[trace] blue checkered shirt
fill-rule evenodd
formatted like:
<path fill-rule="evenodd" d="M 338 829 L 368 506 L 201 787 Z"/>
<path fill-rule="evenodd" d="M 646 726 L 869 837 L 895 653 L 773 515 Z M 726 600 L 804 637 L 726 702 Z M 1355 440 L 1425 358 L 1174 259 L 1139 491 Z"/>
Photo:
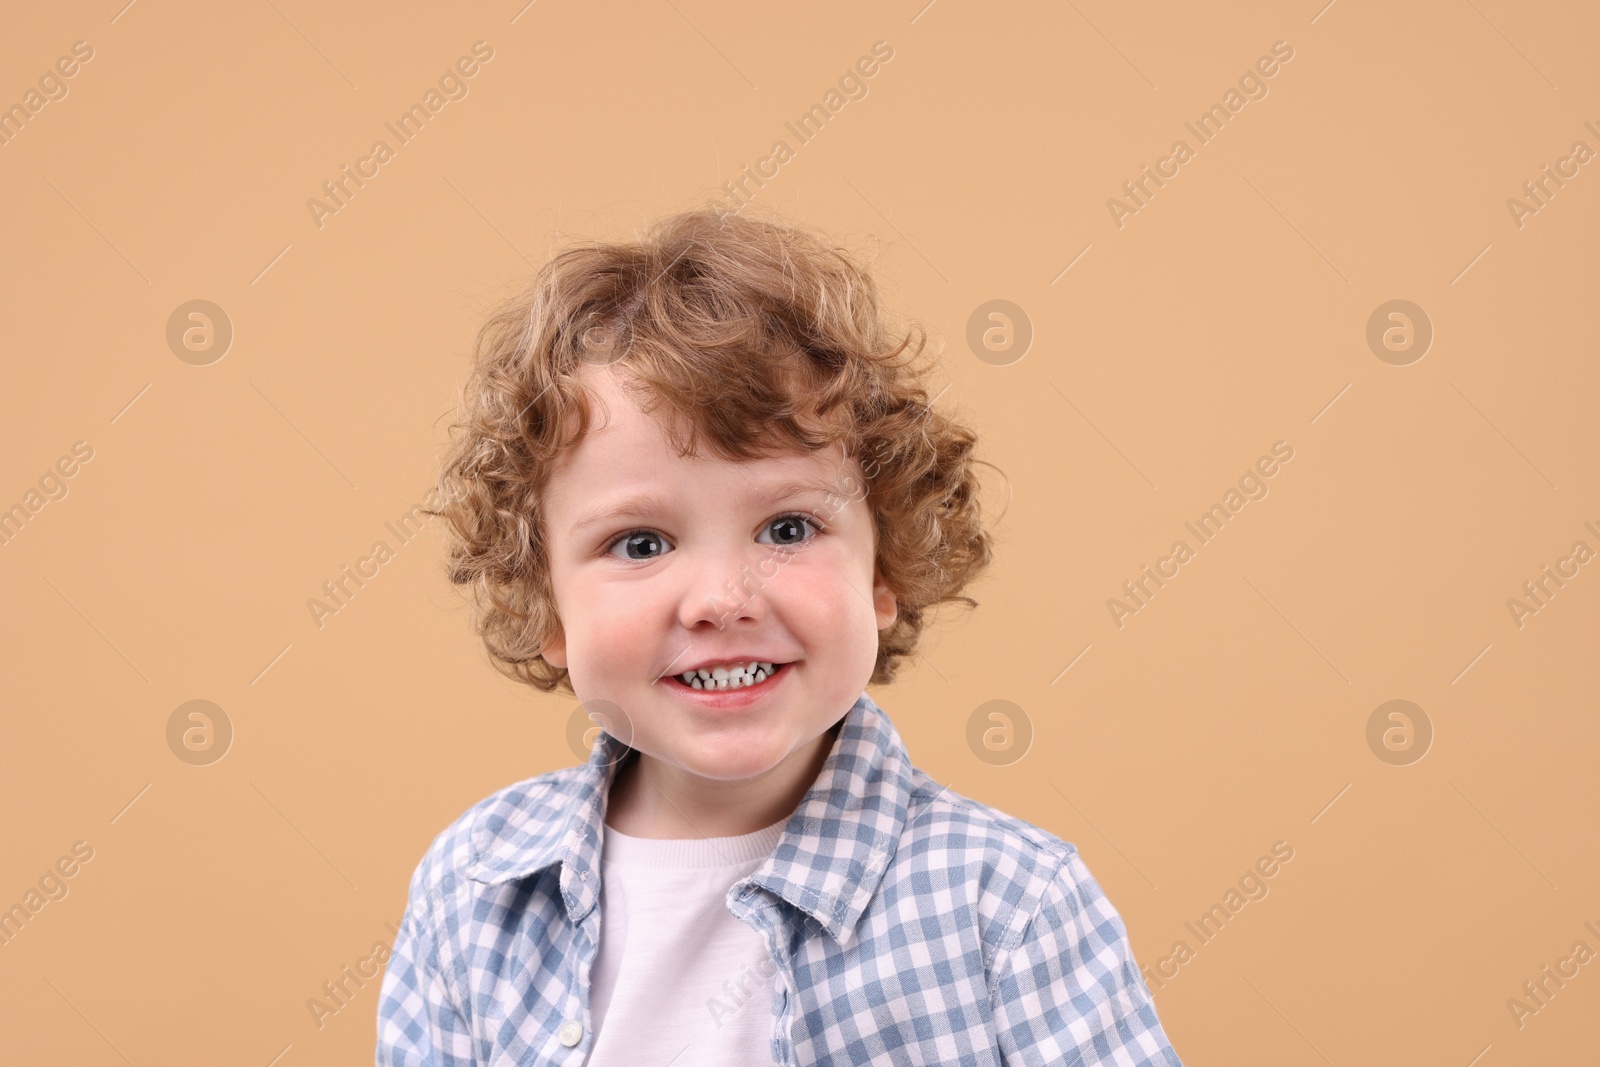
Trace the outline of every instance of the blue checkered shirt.
<path fill-rule="evenodd" d="M 772 1060 L 784 1065 L 1097 1065 L 1181 1067 L 1134 960 L 1124 923 L 1071 844 L 1026 822 L 953 793 L 913 766 L 896 728 L 865 692 L 850 709 L 815 783 L 788 820 L 772 856 L 726 893 L 726 908 L 762 936 L 775 967 L 770 994 Z M 581 1066 L 593 1045 L 589 974 L 599 946 L 602 830 L 609 785 L 626 746 L 601 732 L 588 764 L 550 772 L 504 788 L 471 807 L 433 841 L 411 878 L 408 903 L 380 989 L 376 1062 L 380 1067 Z"/>

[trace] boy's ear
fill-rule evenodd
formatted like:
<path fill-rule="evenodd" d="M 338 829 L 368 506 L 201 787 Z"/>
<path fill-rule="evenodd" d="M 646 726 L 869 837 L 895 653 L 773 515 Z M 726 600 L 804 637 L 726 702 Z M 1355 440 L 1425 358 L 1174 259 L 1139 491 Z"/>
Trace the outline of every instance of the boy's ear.
<path fill-rule="evenodd" d="M 885 630 L 892 626 L 898 617 L 897 598 L 879 573 L 875 573 L 875 578 L 873 590 L 873 602 L 879 631 Z"/>

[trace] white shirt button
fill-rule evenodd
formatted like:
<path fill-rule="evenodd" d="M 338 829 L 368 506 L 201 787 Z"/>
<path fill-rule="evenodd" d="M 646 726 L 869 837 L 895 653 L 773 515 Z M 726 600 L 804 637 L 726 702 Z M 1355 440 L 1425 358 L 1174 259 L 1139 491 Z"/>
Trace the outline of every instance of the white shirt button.
<path fill-rule="evenodd" d="M 582 1036 L 583 1030 L 581 1023 L 574 1019 L 568 1019 L 561 1027 L 558 1034 L 560 1040 L 563 1045 L 569 1047 L 577 1046 Z"/>

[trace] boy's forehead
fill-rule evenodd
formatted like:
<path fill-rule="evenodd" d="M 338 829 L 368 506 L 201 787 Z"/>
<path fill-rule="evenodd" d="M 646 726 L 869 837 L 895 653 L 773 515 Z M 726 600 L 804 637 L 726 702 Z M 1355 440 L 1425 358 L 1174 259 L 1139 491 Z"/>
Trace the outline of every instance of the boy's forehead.
<path fill-rule="evenodd" d="M 682 456 L 663 422 L 664 407 L 645 414 L 633 398 L 620 390 L 607 372 L 591 393 L 592 417 L 584 437 L 561 453 L 546 489 L 546 507 L 556 530 L 576 537 L 608 517 L 638 511 L 653 511 L 683 497 L 720 499 L 730 506 L 745 505 L 756 507 L 803 494 L 849 496 L 859 495 L 860 466 L 848 457 L 842 444 L 815 452 L 796 450 L 750 459 L 726 458 L 701 445 L 697 453 Z"/>
<path fill-rule="evenodd" d="M 723 457 L 702 447 L 697 453 L 684 455 L 663 436 L 640 431 L 640 426 L 625 427 L 614 425 L 586 437 L 573 451 L 563 478 L 573 499 L 588 499 L 631 490 L 643 491 L 659 487 L 681 491 L 699 486 L 717 486 L 719 490 L 755 494 L 786 487 L 794 491 L 801 488 L 845 492 L 855 465 L 847 461 L 841 446 L 818 452 L 793 451 L 749 459 Z"/>
<path fill-rule="evenodd" d="M 673 412 L 667 404 L 651 402 L 649 413 L 639 401 L 644 389 L 613 366 L 583 368 L 582 380 L 591 401 L 591 419 L 582 439 L 562 452 L 557 469 L 567 468 L 589 496 L 619 483 L 658 483 L 686 473 L 727 474 L 758 487 L 768 482 L 801 477 L 826 477 L 836 481 L 856 467 L 848 461 L 842 444 L 812 453 L 797 448 L 753 459 L 724 458 L 700 442 L 696 452 L 680 455 L 679 442 L 688 437 L 690 416 Z"/>

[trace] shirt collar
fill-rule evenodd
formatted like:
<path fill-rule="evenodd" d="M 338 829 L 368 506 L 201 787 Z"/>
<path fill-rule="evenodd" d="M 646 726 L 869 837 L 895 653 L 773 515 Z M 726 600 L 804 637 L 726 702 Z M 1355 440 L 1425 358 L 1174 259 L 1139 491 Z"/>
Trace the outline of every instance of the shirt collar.
<path fill-rule="evenodd" d="M 810 915 L 841 944 L 847 944 L 879 885 L 902 834 L 912 787 L 912 769 L 904 744 L 888 716 L 863 692 L 845 715 L 835 742 L 812 787 L 786 822 L 777 846 L 762 866 L 745 881 L 769 891 Z M 498 793 L 480 809 L 471 832 L 473 858 L 463 872 L 474 881 L 494 886 L 560 864 L 559 889 L 570 920 L 579 923 L 598 902 L 604 810 L 615 771 L 630 748 L 602 730 L 586 765 L 541 776 Z"/>

